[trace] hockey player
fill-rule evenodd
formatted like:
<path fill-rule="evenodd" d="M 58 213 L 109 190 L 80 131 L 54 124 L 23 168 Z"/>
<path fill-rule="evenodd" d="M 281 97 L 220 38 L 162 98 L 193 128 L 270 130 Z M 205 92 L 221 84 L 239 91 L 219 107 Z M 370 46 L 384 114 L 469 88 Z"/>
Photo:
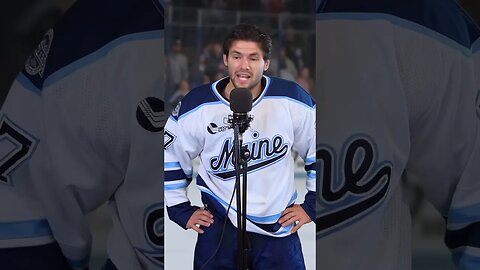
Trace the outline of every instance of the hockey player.
<path fill-rule="evenodd" d="M 386 1 L 326 0 L 317 2 L 316 34 L 317 38 L 316 93 L 319 103 L 317 118 L 317 159 L 321 172 L 318 177 L 317 220 L 317 268 L 342 270 L 359 269 L 411 269 L 411 223 L 408 204 L 402 182 L 411 182 L 422 188 L 426 197 L 446 219 L 446 231 L 445 243 L 452 251 L 453 262 L 460 269 L 480 269 L 479 238 L 480 227 L 479 186 L 478 96 L 478 86 L 475 82 L 471 46 L 479 36 L 479 30 L 454 0 L 392 0 Z"/>
<path fill-rule="evenodd" d="M 164 126 L 162 97 L 163 33 L 164 28 L 163 7 L 158 0 L 79 0 L 54 28 L 49 30 L 14 82 L 2 109 L 0 127 L 2 138 L 0 196 L 0 269 L 31 270 L 84 269 L 88 267 L 92 239 L 85 215 L 104 203 L 109 202 L 113 224 L 108 241 L 108 260 L 104 269 L 163 269 L 163 229 L 160 225 L 163 218 L 163 189 L 161 185 L 163 152 L 160 136 Z"/>
<path fill-rule="evenodd" d="M 199 233 L 194 256 L 194 269 L 236 269 L 238 264 L 237 257 L 236 201 L 229 205 L 234 189 L 235 176 L 232 161 L 233 131 L 224 120 L 230 114 L 229 97 L 233 88 L 249 88 L 254 99 L 251 113 L 254 117 L 250 128 L 244 133 L 244 143 L 251 152 L 248 167 L 247 229 L 250 248 L 249 258 L 251 269 L 305 269 L 304 262 L 297 230 L 314 218 L 315 178 L 315 103 L 308 93 L 296 83 L 263 75 L 270 65 L 271 38 L 252 24 L 238 24 L 224 40 L 224 60 L 229 76 L 209 84 L 194 89 L 181 101 L 168 120 L 165 129 L 165 198 L 169 218 L 185 229 L 193 229 Z M 294 185 L 292 150 L 298 152 L 305 162 L 308 175 L 306 183 L 308 192 L 302 205 L 294 204 L 297 196 Z M 200 160 L 196 182 L 207 209 L 191 205 L 185 191 L 192 179 L 192 159 L 198 156 Z"/>

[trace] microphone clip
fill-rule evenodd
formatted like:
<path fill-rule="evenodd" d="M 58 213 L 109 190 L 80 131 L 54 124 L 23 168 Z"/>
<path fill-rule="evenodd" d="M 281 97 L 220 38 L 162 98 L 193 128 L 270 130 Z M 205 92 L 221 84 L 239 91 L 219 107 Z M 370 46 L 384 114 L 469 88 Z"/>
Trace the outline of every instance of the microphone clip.
<path fill-rule="evenodd" d="M 247 113 L 233 113 L 233 115 L 228 115 L 227 122 L 229 125 L 230 123 L 230 128 L 234 128 L 235 126 L 239 126 L 239 131 L 242 135 L 250 126 L 250 122 L 253 120 L 253 116 Z"/>

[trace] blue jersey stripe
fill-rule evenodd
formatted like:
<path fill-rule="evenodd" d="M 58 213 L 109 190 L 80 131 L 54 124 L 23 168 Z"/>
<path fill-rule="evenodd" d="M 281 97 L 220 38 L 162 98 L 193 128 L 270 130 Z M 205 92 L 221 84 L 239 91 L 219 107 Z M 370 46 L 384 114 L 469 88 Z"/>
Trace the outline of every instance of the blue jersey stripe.
<path fill-rule="evenodd" d="M 186 188 L 189 184 L 188 182 L 183 182 L 185 183 L 181 183 L 169 185 L 165 184 L 164 186 L 164 190 L 173 190 Z"/>
<path fill-rule="evenodd" d="M 41 95 L 41 90 L 30 81 L 28 77 L 25 76 L 23 72 L 20 72 L 16 80 L 26 89 L 38 95 Z"/>
<path fill-rule="evenodd" d="M 107 55 L 112 49 L 126 43 L 133 41 L 149 40 L 158 39 L 163 37 L 163 30 L 159 30 L 155 31 L 151 31 L 138 33 L 135 33 L 120 37 L 117 39 L 112 41 L 96 51 L 65 66 L 61 68 L 53 73 L 47 78 L 45 80 L 43 87 L 47 87 L 61 80 L 76 71 L 101 59 Z"/>
<path fill-rule="evenodd" d="M 168 181 L 182 180 L 190 178 L 184 173 L 185 172 L 181 169 L 178 170 L 168 171 L 163 172 L 165 173 L 165 179 L 166 183 Z"/>
<path fill-rule="evenodd" d="M 480 221 L 475 223 L 471 224 L 464 228 L 457 230 L 447 230 L 445 237 L 445 242 L 447 246 L 451 249 L 453 249 L 464 246 L 469 246 L 473 247 L 480 248 Z"/>
<path fill-rule="evenodd" d="M 424 26 L 390 14 L 376 13 L 327 13 L 323 14 L 317 14 L 317 20 L 330 20 L 334 19 L 355 20 L 384 20 L 389 22 L 400 27 L 416 32 L 429 37 L 442 43 L 452 48 L 462 52 L 464 55 L 469 56 L 471 53 L 470 48 L 470 44 L 462 44 L 455 40 Z"/>
<path fill-rule="evenodd" d="M 300 103 L 313 109 L 315 105 L 315 102 L 309 93 L 299 85 L 297 83 L 279 78 L 274 77 L 270 77 L 270 86 L 265 90 L 265 94 L 264 99 L 273 98 L 278 98 L 289 99 L 296 102 Z"/>
<path fill-rule="evenodd" d="M 255 223 L 276 223 L 281 216 L 283 212 L 283 211 L 280 213 L 266 216 L 262 216 L 246 215 L 249 220 L 257 225 L 259 225 Z M 224 201 L 219 197 L 212 192 L 208 188 L 203 180 L 199 175 L 197 178 L 197 184 L 201 192 L 205 193 L 209 195 L 226 208 L 228 207 L 228 203 Z M 290 204 L 294 203 L 297 197 L 297 192 L 295 192 L 292 196 L 289 202 L 289 204 Z M 232 210 L 236 212 L 236 209 L 233 207 L 231 207 Z"/>
<path fill-rule="evenodd" d="M 164 163 L 164 169 L 180 169 L 181 167 L 179 162 L 168 162 Z"/>
<path fill-rule="evenodd" d="M 458 252 L 454 251 L 453 253 L 452 251 L 452 259 L 455 265 L 460 269 L 480 269 L 480 257 L 475 256 L 467 254 L 463 252 Z"/>
<path fill-rule="evenodd" d="M 479 51 L 480 49 L 480 38 L 476 38 L 478 39 L 472 44 L 472 48 L 471 49 L 473 53 L 475 53 Z"/>
<path fill-rule="evenodd" d="M 318 14 L 333 13 L 341 13 L 388 14 L 417 24 L 429 29 L 453 40 L 464 47 L 469 49 L 473 43 L 480 35 L 480 30 L 470 17 L 455 1 L 449 0 L 371 0 L 367 1 L 349 0 L 339 0 L 331 1 L 325 0 L 317 9 L 317 20 Z"/>
<path fill-rule="evenodd" d="M 314 165 L 316 161 L 316 157 L 308 157 L 305 162 L 306 165 Z"/>
<path fill-rule="evenodd" d="M 95 1 L 77 1 L 65 14 L 61 21 L 57 24 L 53 30 L 52 42 L 49 46 L 48 55 L 44 71 L 44 76 L 41 77 L 36 75 L 28 76 L 32 82 L 37 88 L 42 89 L 44 84 L 44 79 L 49 77 L 52 74 L 96 51 L 112 41 L 120 37 L 129 35 L 135 33 L 162 30 L 164 29 L 164 21 L 162 7 L 159 5 L 155 6 L 154 1 L 126 1 L 106 0 L 101 2 Z M 133 20 L 128 18 L 136 18 Z"/>
<path fill-rule="evenodd" d="M 69 265 L 76 269 L 82 269 L 86 268 L 89 264 L 90 258 L 89 256 L 86 257 L 81 259 L 77 259 L 67 258 Z"/>
<path fill-rule="evenodd" d="M 205 105 L 212 104 L 222 103 L 214 94 L 211 88 L 211 84 L 207 84 L 195 88 L 190 91 L 181 101 L 181 105 L 177 113 L 173 117 L 177 120 Z"/>
<path fill-rule="evenodd" d="M 467 207 L 450 209 L 448 215 L 448 222 L 451 223 L 461 223 L 459 224 L 466 223 L 479 222 L 480 220 L 480 204 L 476 204 Z"/>
<path fill-rule="evenodd" d="M 52 233 L 49 225 L 46 219 L 42 219 L 38 220 L 32 220 L 12 222 L 0 222 L 0 239 L 3 240 L 10 239 L 29 238 L 45 236 L 49 236 L 53 234 Z"/>

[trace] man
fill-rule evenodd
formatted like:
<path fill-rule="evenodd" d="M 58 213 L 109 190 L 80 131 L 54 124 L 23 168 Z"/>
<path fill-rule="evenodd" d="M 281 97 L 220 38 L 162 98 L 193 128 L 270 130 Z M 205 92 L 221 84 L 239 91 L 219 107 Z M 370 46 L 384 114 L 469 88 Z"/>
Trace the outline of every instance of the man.
<path fill-rule="evenodd" d="M 236 88 L 246 88 L 250 90 L 254 99 L 251 114 L 255 117 L 244 136 L 244 143 L 252 153 L 248 162 L 247 223 L 250 269 L 305 269 L 304 262 L 297 230 L 314 218 L 315 178 L 315 103 L 305 90 L 294 82 L 263 76 L 270 64 L 271 38 L 255 26 L 247 24 L 238 24 L 223 41 L 223 61 L 228 70 L 228 77 L 194 89 L 181 101 L 168 120 L 165 129 L 165 197 L 169 218 L 185 229 L 192 229 L 199 233 L 194 256 L 194 269 L 237 269 L 237 255 L 236 202 L 229 204 L 234 191 L 235 178 L 232 160 L 233 132 L 225 120 L 230 113 L 229 100 L 231 91 Z M 302 205 L 294 204 L 297 195 L 294 186 L 292 151 L 296 151 L 305 160 L 308 177 L 306 184 L 308 192 Z M 185 190 L 192 179 L 192 160 L 198 156 L 200 160 L 197 181 L 205 207 L 191 206 Z"/>
<path fill-rule="evenodd" d="M 162 173 L 162 153 L 160 134 L 164 127 L 162 94 L 163 34 L 163 7 L 158 0 L 143 0 L 103 1 L 84 0 L 76 2 L 56 26 L 49 30 L 13 84 L 1 112 L 2 156 L 0 163 L 2 175 L 0 186 L 0 268 L 20 270 L 37 269 L 59 270 L 88 268 L 92 239 L 85 215 L 108 201 L 111 210 L 113 226 L 108 237 L 108 260 L 104 269 L 163 269 L 163 232 L 158 225 L 163 220 Z"/>
<path fill-rule="evenodd" d="M 317 230 L 317 269 L 411 269 L 411 221 L 404 183 L 413 183 L 422 189 L 426 197 L 446 219 L 445 241 L 452 253 L 453 261 L 459 269 L 480 269 L 479 243 L 478 239 L 480 215 L 478 200 L 480 191 L 479 179 L 478 98 L 478 92 L 472 55 L 472 46 L 480 35 L 479 30 L 464 11 L 452 0 L 364 1 L 330 0 L 318 2 L 316 27 L 317 41 L 317 97 L 319 101 L 317 136 L 318 140 L 317 157 L 322 169 L 318 179 Z"/>
<path fill-rule="evenodd" d="M 173 84 L 173 88 L 176 89 L 180 88 L 182 81 L 189 81 L 189 70 L 188 59 L 186 55 L 183 50 L 183 47 L 181 39 L 177 39 L 172 47 L 172 52 L 170 56 L 169 54 L 168 61 L 169 65 L 171 69 L 171 79 Z"/>

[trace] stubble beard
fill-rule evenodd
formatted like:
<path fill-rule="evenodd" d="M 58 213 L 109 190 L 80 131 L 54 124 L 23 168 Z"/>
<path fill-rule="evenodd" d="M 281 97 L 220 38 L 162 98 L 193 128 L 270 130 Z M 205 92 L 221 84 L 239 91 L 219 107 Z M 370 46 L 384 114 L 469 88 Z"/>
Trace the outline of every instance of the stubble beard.
<path fill-rule="evenodd" d="M 230 77 L 230 81 L 234 87 L 235 88 L 245 88 L 249 90 L 250 91 L 251 91 L 261 83 L 261 78 L 258 82 L 254 83 L 251 84 L 246 86 L 247 87 L 240 87 L 236 84 L 234 79 L 233 79 L 231 75 Z"/>

